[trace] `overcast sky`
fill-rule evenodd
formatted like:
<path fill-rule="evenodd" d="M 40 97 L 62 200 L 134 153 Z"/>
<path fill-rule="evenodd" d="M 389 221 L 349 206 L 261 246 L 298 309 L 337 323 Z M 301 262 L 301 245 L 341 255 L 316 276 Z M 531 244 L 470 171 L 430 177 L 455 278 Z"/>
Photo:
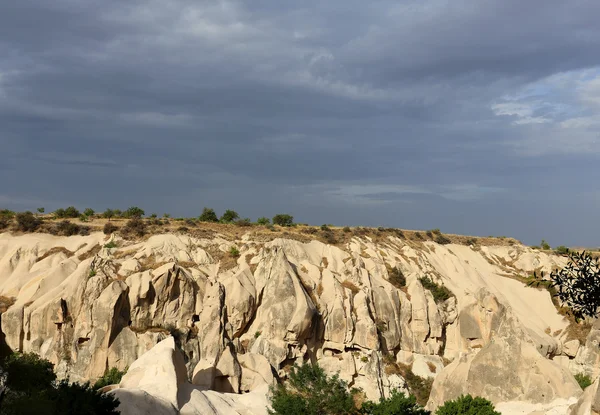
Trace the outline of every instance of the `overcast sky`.
<path fill-rule="evenodd" d="M 47 211 L 70 205 L 99 210 L 139 205 L 149 213 L 197 216 L 205 205 L 221 212 L 229 207 L 250 218 L 289 211 L 300 222 L 427 229 L 438 228 L 447 233 L 513 236 L 531 245 L 545 239 L 552 244 L 600 246 L 600 1 L 596 0 L 392 0 L 281 1 L 124 0 L 0 0 L 0 206 L 20 210 L 44 206 Z"/>

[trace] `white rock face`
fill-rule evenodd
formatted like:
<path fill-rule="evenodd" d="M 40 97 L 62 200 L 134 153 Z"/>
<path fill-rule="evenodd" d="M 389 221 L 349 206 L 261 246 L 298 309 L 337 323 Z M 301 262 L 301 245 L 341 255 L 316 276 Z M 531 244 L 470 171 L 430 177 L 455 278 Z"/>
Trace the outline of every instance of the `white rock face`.
<path fill-rule="evenodd" d="M 303 243 L 293 240 L 255 241 L 252 231 L 237 240 L 226 240 L 220 236 L 204 239 L 172 234 L 155 235 L 137 244 L 113 237 L 119 248 L 102 248 L 109 239 L 101 233 L 66 238 L 40 234 L 20 235 L 0 234 L 0 296 L 14 297 L 15 303 L 1 317 L 1 328 L 6 344 L 13 350 L 37 353 L 55 363 L 58 373 L 75 381 L 96 380 L 108 368 L 130 369 L 115 394 L 122 395 L 125 413 L 140 413 L 154 406 L 164 413 L 204 411 L 208 413 L 263 414 L 266 406 L 265 391 L 292 364 L 308 359 L 319 362 L 330 374 L 337 373 L 352 386 L 363 388 L 370 400 L 389 395 L 390 389 L 407 387 L 403 378 L 386 370 L 393 361 L 412 367 L 413 372 L 446 385 L 446 373 L 461 367 L 456 376 L 471 374 L 480 380 L 482 393 L 510 400 L 516 397 L 537 405 L 538 392 L 549 395 L 540 401 L 579 396 L 563 368 L 596 376 L 600 370 L 600 326 L 594 328 L 585 343 L 565 342 L 559 335 L 569 324 L 558 314 L 547 292 L 531 288 L 505 275 L 527 276 L 534 270 L 566 265 L 564 258 L 542 253 L 521 245 L 474 248 L 457 244 L 441 245 L 389 237 L 376 243 L 370 236 L 355 237 L 342 246 L 330 246 L 317 241 Z M 494 388 L 506 387 L 480 374 L 496 365 L 485 349 L 514 354 L 522 365 L 535 364 L 542 368 L 517 381 L 531 392 L 496 392 Z M 519 341 L 508 345 L 498 335 L 498 314 L 510 307 Z M 425 276 L 449 288 L 455 296 L 437 304 L 432 293 L 423 286 L 418 277 Z M 238 246 L 241 255 L 229 270 L 220 261 L 232 245 Z M 401 290 L 389 282 L 391 268 L 401 269 L 408 283 Z M 457 390 L 449 383 L 432 395 L 439 400 Z M 555 376 L 548 387 L 546 376 Z M 241 405 L 254 409 L 245 413 Z M 445 368 L 442 363 L 455 360 Z"/>

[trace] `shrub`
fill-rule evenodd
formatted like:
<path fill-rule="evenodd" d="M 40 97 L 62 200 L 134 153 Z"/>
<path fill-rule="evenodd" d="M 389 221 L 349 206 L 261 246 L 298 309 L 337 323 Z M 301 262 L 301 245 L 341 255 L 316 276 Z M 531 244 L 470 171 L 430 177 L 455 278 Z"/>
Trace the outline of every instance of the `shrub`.
<path fill-rule="evenodd" d="M 80 212 L 73 206 L 70 206 L 65 209 L 61 208 L 57 209 L 54 213 L 55 217 L 60 219 L 65 218 L 76 218 L 80 216 Z"/>
<path fill-rule="evenodd" d="M 118 245 L 117 244 L 115 241 L 110 241 L 104 245 L 104 248 L 110 249 L 115 248 L 117 248 Z"/>
<path fill-rule="evenodd" d="M 415 237 L 418 239 L 422 240 L 424 239 L 422 234 L 419 232 L 415 232 Z"/>
<path fill-rule="evenodd" d="M 389 273 L 389 282 L 397 288 L 402 288 L 406 286 L 406 279 L 402 272 L 400 268 L 396 267 L 394 267 Z"/>
<path fill-rule="evenodd" d="M 204 207 L 202 212 L 200 216 L 199 215 L 199 220 L 203 222 L 218 222 L 218 218 L 214 210 L 206 207 Z"/>
<path fill-rule="evenodd" d="M 436 410 L 436 415 L 502 415 L 496 411 L 493 405 L 489 400 L 479 397 L 474 398 L 470 395 L 461 396 L 455 400 L 448 401 Z"/>
<path fill-rule="evenodd" d="M 293 224 L 293 216 L 292 216 L 288 214 L 278 214 L 273 217 L 272 222 L 275 225 L 284 226 L 292 226 Z"/>
<path fill-rule="evenodd" d="M 220 219 L 220 222 L 225 223 L 231 223 L 238 219 L 239 219 L 239 214 L 233 210 L 227 209 L 224 213 Z"/>
<path fill-rule="evenodd" d="M 381 398 L 379 403 L 365 402 L 362 406 L 360 412 L 361 414 L 370 415 L 429 415 L 430 411 L 426 410 L 417 403 L 415 396 L 406 397 L 403 393 L 401 393 L 396 390 L 392 390 L 390 398 Z"/>
<path fill-rule="evenodd" d="M 257 219 L 257 224 L 262 225 L 269 225 L 270 223 L 270 219 L 265 217 L 261 217 Z"/>
<path fill-rule="evenodd" d="M 115 232 L 119 229 L 117 226 L 112 224 L 112 223 L 109 222 L 104 225 L 103 232 L 104 234 L 109 235 Z"/>
<path fill-rule="evenodd" d="M 347 233 L 351 232 L 351 231 L 350 227 L 346 226 L 343 228 L 343 232 Z"/>
<path fill-rule="evenodd" d="M 76 235 L 80 233 L 81 227 L 78 225 L 67 220 L 63 220 L 55 225 L 55 230 L 56 234 L 65 236 L 69 236 Z"/>
<path fill-rule="evenodd" d="M 38 229 L 42 222 L 30 211 L 25 212 L 21 212 L 16 215 L 17 224 L 18 230 L 25 232 L 32 232 Z"/>
<path fill-rule="evenodd" d="M 0 216 L 0 230 L 2 230 L 8 227 L 9 225 L 9 219 L 8 219 L 4 217 Z"/>
<path fill-rule="evenodd" d="M 229 250 L 229 252 L 230 256 L 235 257 L 239 257 L 240 255 L 240 253 L 237 247 L 233 246 L 231 246 Z"/>
<path fill-rule="evenodd" d="M 110 221 L 110 219 L 116 216 L 115 213 L 115 211 L 111 209 L 107 209 L 103 212 L 102 216 Z"/>
<path fill-rule="evenodd" d="M 122 378 L 126 371 L 120 371 L 114 367 L 104 373 L 105 374 L 94 383 L 93 388 L 96 390 L 106 386 L 115 384 L 119 384 Z"/>
<path fill-rule="evenodd" d="M 250 219 L 248 218 L 245 218 L 237 220 L 236 219 L 235 224 L 238 226 L 243 227 L 247 227 L 252 226 L 252 223 Z"/>
<path fill-rule="evenodd" d="M 586 389 L 588 387 L 592 384 L 592 382 L 591 378 L 583 373 L 579 373 L 574 376 L 579 385 L 582 389 Z"/>
<path fill-rule="evenodd" d="M 419 278 L 419 280 L 425 289 L 429 290 L 432 294 L 436 303 L 442 302 L 453 296 L 453 293 L 449 289 L 442 285 L 436 283 L 428 277 L 424 275 L 424 277 Z"/>
<path fill-rule="evenodd" d="M 132 219 L 134 218 L 138 218 L 138 219 L 144 216 L 145 214 L 144 210 L 138 207 L 134 206 L 133 206 L 129 208 L 128 208 L 123 215 L 126 218 Z"/>
<path fill-rule="evenodd" d="M 550 250 L 551 248 L 551 247 L 546 241 L 542 239 L 540 246 L 542 250 Z"/>
<path fill-rule="evenodd" d="M 272 415 L 346 415 L 355 412 L 355 406 L 353 397 L 357 390 L 348 391 L 347 384 L 336 375 L 328 377 L 319 365 L 306 363 L 301 366 L 294 365 L 290 371 L 288 383 L 271 387 L 271 408 L 267 411 Z"/>
<path fill-rule="evenodd" d="M 40 214 L 43 214 L 45 212 L 45 208 L 43 207 L 39 207 L 41 208 L 37 208 L 37 212 Z"/>
<path fill-rule="evenodd" d="M 598 259 L 592 257 L 590 252 L 570 252 L 568 264 L 565 268 L 551 272 L 548 279 L 544 279 L 544 273 L 534 273 L 532 281 L 527 284 L 531 286 L 549 285 L 553 290 L 553 295 L 559 298 L 560 302 L 569 308 L 569 314 L 572 314 L 577 320 L 586 317 L 596 317 L 600 304 L 600 264 Z"/>
<path fill-rule="evenodd" d="M 16 216 L 15 212 L 7 209 L 4 209 L 0 210 L 0 218 L 5 218 L 10 220 Z"/>
<path fill-rule="evenodd" d="M 569 248 L 563 245 L 556 247 L 555 250 L 556 253 L 561 255 L 565 255 L 569 253 Z"/>
<path fill-rule="evenodd" d="M 135 217 L 130 219 L 122 229 L 122 233 L 126 235 L 135 235 L 140 237 L 145 235 L 146 231 L 146 226 L 144 222 L 139 218 Z"/>
<path fill-rule="evenodd" d="M 465 244 L 468 245 L 476 245 L 477 243 L 477 239 L 473 238 L 469 238 L 465 240 Z"/>
<path fill-rule="evenodd" d="M 436 235 L 435 239 L 435 242 L 442 245 L 449 244 L 452 242 L 449 238 L 443 235 Z"/>
<path fill-rule="evenodd" d="M 3 370 L 6 374 L 4 395 L 2 396 L 1 409 L 1 414 L 47 414 L 52 415 L 69 414 L 92 415 L 117 415 L 119 402 L 114 396 L 100 393 L 90 388 L 88 384 L 70 384 L 65 380 L 57 382 L 52 363 L 32 353 L 22 354 L 14 353 L 4 360 L 1 365 Z"/>
<path fill-rule="evenodd" d="M 95 211 L 94 210 L 90 208 L 86 208 L 83 213 L 83 215 L 90 217 L 95 215 Z"/>
<path fill-rule="evenodd" d="M 328 225 L 326 224 L 322 224 L 320 228 L 321 230 L 327 232 L 332 230 L 328 227 Z"/>

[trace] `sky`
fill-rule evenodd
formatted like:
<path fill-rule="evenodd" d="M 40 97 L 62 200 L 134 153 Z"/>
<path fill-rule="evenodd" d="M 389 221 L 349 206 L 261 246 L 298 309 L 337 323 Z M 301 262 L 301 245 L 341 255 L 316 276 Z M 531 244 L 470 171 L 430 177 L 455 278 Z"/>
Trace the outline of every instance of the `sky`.
<path fill-rule="evenodd" d="M 511 236 L 533 245 L 543 238 L 553 245 L 600 246 L 600 24 L 599 0 L 424 0 L 320 1 L 102 0 L 0 0 L 0 208 L 19 210 L 73 206 L 100 210 L 137 205 L 152 213 L 197 217 L 205 205 L 220 213 L 230 208 L 249 218 L 290 212 L 299 223 L 439 229 L 443 232 L 483 236 Z"/>

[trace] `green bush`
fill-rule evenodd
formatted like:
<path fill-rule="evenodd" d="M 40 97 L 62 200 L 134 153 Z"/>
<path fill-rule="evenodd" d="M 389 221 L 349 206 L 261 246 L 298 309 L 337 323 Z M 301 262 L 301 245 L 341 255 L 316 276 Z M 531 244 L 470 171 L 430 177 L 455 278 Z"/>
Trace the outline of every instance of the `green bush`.
<path fill-rule="evenodd" d="M 0 216 L 0 230 L 2 230 L 8 227 L 9 225 L 9 219 L 8 219 L 4 217 Z"/>
<path fill-rule="evenodd" d="M 293 224 L 293 216 L 292 216 L 288 214 L 278 214 L 273 217 L 272 222 L 275 225 L 284 226 L 292 226 Z"/>
<path fill-rule="evenodd" d="M 429 290 L 432 294 L 436 303 L 442 302 L 448 299 L 454 295 L 449 289 L 442 285 L 436 283 L 428 277 L 424 275 L 424 277 L 419 278 L 419 280 L 425 289 Z"/>
<path fill-rule="evenodd" d="M 252 226 L 252 223 L 250 219 L 248 218 L 242 218 L 244 219 L 239 219 L 235 221 L 235 224 L 238 226 L 243 227 L 247 227 Z"/>
<path fill-rule="evenodd" d="M 588 387 L 592 384 L 592 381 L 590 377 L 582 373 L 579 373 L 574 376 L 579 385 L 582 389 L 586 389 Z"/>
<path fill-rule="evenodd" d="M 94 383 L 93 387 L 94 391 L 109 385 L 119 384 L 122 378 L 126 371 L 121 371 L 114 367 L 104 373 L 105 374 Z"/>
<path fill-rule="evenodd" d="M 57 382 L 52 363 L 32 353 L 25 354 L 13 354 L 6 358 L 0 365 L 6 374 L 5 389 L 2 399 L 0 413 L 4 415 L 38 414 L 51 415 L 73 414 L 88 415 L 117 415 L 118 400 L 112 395 L 102 394 L 90 388 L 88 384 L 70 384 L 65 380 Z"/>
<path fill-rule="evenodd" d="M 7 209 L 3 209 L 1 210 L 0 211 L 0 218 L 12 219 L 16 216 L 15 212 Z"/>
<path fill-rule="evenodd" d="M 145 235 L 146 231 L 146 225 L 141 218 L 133 217 L 135 218 L 130 219 L 122 229 L 120 232 L 126 236 L 134 235 L 140 237 Z"/>
<path fill-rule="evenodd" d="M 73 206 L 70 206 L 65 209 L 60 208 L 55 211 L 54 213 L 55 217 L 60 219 L 67 218 L 76 218 L 80 216 L 80 212 Z"/>
<path fill-rule="evenodd" d="M 238 219 L 239 219 L 239 214 L 233 210 L 227 209 L 224 213 L 220 219 L 220 222 L 225 223 L 231 223 Z"/>
<path fill-rule="evenodd" d="M 328 232 L 326 231 L 331 231 L 330 227 L 326 224 L 322 224 L 324 225 L 321 225 L 320 229 L 323 231 Z"/>
<path fill-rule="evenodd" d="M 402 271 L 398 267 L 394 267 L 389 273 L 389 282 L 397 288 L 402 288 L 406 286 L 406 279 Z"/>
<path fill-rule="evenodd" d="M 347 233 L 351 232 L 351 228 L 347 226 L 346 226 L 344 227 L 343 228 L 343 232 Z"/>
<path fill-rule="evenodd" d="M 360 412 L 361 414 L 370 415 L 428 415 L 431 413 L 416 403 L 416 398 L 413 396 L 406 397 L 403 393 L 393 390 L 389 399 L 381 398 L 379 403 L 365 402 L 362 406 Z"/>
<path fill-rule="evenodd" d="M 16 217 L 18 230 L 25 232 L 32 232 L 38 229 L 41 224 L 40 219 L 35 216 L 32 212 L 28 211 L 24 212 L 16 213 Z"/>
<path fill-rule="evenodd" d="M 470 395 L 461 396 L 455 400 L 448 401 L 436 410 L 436 415 L 502 415 L 496 411 L 493 405 L 489 400 L 479 397 L 474 398 Z"/>
<path fill-rule="evenodd" d="M 318 365 L 308 363 L 301 366 L 296 365 L 291 369 L 288 382 L 271 387 L 271 408 L 267 411 L 272 415 L 346 415 L 356 413 L 353 396 L 357 391 L 348 391 L 347 384 L 336 375 L 329 378 Z"/>
<path fill-rule="evenodd" d="M 84 216 L 90 217 L 95 215 L 95 211 L 94 210 L 90 208 L 86 208 L 83 213 Z"/>
<path fill-rule="evenodd" d="M 102 216 L 110 221 L 110 219 L 116 216 L 114 210 L 110 209 L 107 209 L 103 212 Z"/>
<path fill-rule="evenodd" d="M 262 225 L 269 225 L 270 223 L 270 219 L 265 217 L 261 217 L 257 219 L 257 224 Z"/>
<path fill-rule="evenodd" d="M 199 220 L 203 222 L 218 222 L 218 218 L 214 210 L 206 207 L 204 207 L 202 212 L 200 216 L 199 215 Z"/>
<path fill-rule="evenodd" d="M 551 248 L 551 247 L 546 241 L 542 239 L 540 246 L 542 250 L 550 250 Z"/>
<path fill-rule="evenodd" d="M 116 242 L 112 241 L 110 241 L 104 245 L 104 248 L 110 249 L 115 248 L 118 246 Z"/>
<path fill-rule="evenodd" d="M 563 245 L 556 247 L 555 250 L 556 253 L 561 255 L 565 255 L 569 253 L 569 248 Z"/>
<path fill-rule="evenodd" d="M 240 253 L 237 247 L 233 246 L 231 246 L 229 250 L 229 252 L 230 256 L 235 257 L 239 257 L 240 255 Z"/>
<path fill-rule="evenodd" d="M 132 219 L 135 218 L 142 218 L 145 214 L 144 210 L 138 207 L 134 206 L 133 206 L 129 208 L 128 208 L 123 215 L 126 218 Z"/>

